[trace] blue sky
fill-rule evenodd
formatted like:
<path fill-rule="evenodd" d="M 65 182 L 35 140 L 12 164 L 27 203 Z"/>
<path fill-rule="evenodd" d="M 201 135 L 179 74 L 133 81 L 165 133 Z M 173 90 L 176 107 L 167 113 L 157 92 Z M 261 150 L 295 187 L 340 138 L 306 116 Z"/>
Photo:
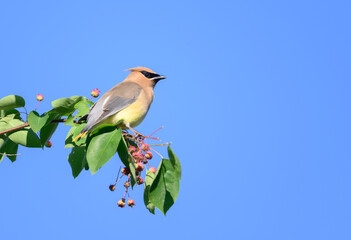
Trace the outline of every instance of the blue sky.
<path fill-rule="evenodd" d="M 107 186 L 114 181 L 120 161 L 116 156 L 95 175 L 84 171 L 77 179 L 73 179 L 67 157 L 70 150 L 64 149 L 64 140 L 69 128 L 62 125 L 52 139 L 53 147 L 46 150 L 19 148 L 21 155 L 14 164 L 7 160 L 0 163 L 0 239 L 113 239 L 125 237 L 163 239 L 307 239 L 351 239 L 350 175 L 351 164 L 350 63 L 350 3 L 346 1 L 122 1 L 49 1 L 1 1 L 0 6 L 0 61 L 1 97 L 14 93 L 24 97 L 30 110 L 35 109 L 37 93 L 42 93 L 45 99 L 40 105 L 38 111 L 43 112 L 50 109 L 50 102 L 58 98 L 79 95 L 89 96 L 91 89 L 98 88 L 104 93 L 128 75 L 123 70 L 137 66 L 145 66 L 169 77 L 155 88 L 155 99 L 147 117 L 137 129 L 144 133 L 149 133 L 161 126 L 166 126 L 158 135 L 163 141 L 170 141 L 182 164 L 183 174 L 179 197 L 165 218 L 160 211 L 155 216 L 150 214 L 143 205 L 141 187 L 132 193 L 137 205 L 134 209 L 119 209 L 116 205 L 122 194 L 121 190 L 111 193 Z"/>

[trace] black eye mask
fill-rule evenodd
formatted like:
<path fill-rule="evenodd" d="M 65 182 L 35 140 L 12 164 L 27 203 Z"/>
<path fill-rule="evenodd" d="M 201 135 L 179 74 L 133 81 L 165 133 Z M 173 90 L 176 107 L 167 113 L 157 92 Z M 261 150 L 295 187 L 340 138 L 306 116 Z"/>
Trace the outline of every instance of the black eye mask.
<path fill-rule="evenodd" d="M 145 71 L 141 71 L 141 72 L 146 78 L 150 79 L 155 77 L 159 77 L 160 75 L 153 73 L 152 73 Z"/>

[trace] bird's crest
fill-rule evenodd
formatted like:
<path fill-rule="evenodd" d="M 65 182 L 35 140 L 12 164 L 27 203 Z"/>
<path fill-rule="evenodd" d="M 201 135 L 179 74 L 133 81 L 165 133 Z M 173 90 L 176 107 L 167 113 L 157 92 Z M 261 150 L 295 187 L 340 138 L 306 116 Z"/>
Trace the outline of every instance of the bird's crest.
<path fill-rule="evenodd" d="M 155 73 L 155 72 L 148 68 L 144 67 L 134 67 L 136 68 L 131 68 L 126 70 L 126 71 L 137 72 L 146 71 L 151 73 Z"/>

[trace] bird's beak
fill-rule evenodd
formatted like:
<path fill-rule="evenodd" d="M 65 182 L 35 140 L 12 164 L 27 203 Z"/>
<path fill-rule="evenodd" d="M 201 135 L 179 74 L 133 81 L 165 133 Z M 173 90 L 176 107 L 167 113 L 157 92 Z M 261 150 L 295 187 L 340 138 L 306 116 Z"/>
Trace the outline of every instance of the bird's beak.
<path fill-rule="evenodd" d="M 166 77 L 161 75 L 156 77 L 155 77 L 150 80 L 152 80 L 156 83 L 160 80 L 166 79 Z"/>
<path fill-rule="evenodd" d="M 159 81 L 160 80 L 166 79 L 166 77 L 161 75 L 155 78 Z"/>

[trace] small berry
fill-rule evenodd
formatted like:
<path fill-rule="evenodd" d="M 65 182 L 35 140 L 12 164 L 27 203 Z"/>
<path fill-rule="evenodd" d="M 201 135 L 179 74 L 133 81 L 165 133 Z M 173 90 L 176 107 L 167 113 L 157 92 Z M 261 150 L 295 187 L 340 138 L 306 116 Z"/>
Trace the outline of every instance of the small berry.
<path fill-rule="evenodd" d="M 118 201 L 117 205 L 122 208 L 126 207 L 125 206 L 125 199 L 122 199 Z"/>
<path fill-rule="evenodd" d="M 138 159 L 139 157 L 139 153 L 137 152 L 133 152 L 132 155 L 133 158 Z"/>
<path fill-rule="evenodd" d="M 116 187 L 114 186 L 116 185 L 110 185 L 109 188 L 110 191 L 114 191 Z"/>
<path fill-rule="evenodd" d="M 144 183 L 144 181 L 142 177 L 138 176 L 137 177 L 137 184 L 140 185 Z"/>
<path fill-rule="evenodd" d="M 142 144 L 142 150 L 146 152 L 150 150 L 150 148 L 148 144 Z"/>
<path fill-rule="evenodd" d="M 128 151 L 131 153 L 137 151 L 137 148 L 132 145 L 131 145 L 128 147 Z"/>
<path fill-rule="evenodd" d="M 130 187 L 130 182 L 128 181 L 127 180 L 124 184 L 125 189 L 126 188 Z"/>
<path fill-rule="evenodd" d="M 97 97 L 100 95 L 98 94 L 102 91 L 100 91 L 96 88 L 97 89 L 93 89 L 91 93 L 91 96 L 96 98 Z"/>
<path fill-rule="evenodd" d="M 46 146 L 44 147 L 51 148 L 52 144 L 52 142 L 50 141 L 46 141 L 44 145 Z"/>
<path fill-rule="evenodd" d="M 147 164 L 148 162 L 149 161 L 145 158 L 142 160 L 144 164 Z"/>
<path fill-rule="evenodd" d="M 125 167 L 121 170 L 122 174 L 127 175 L 130 173 L 130 169 L 126 167 Z"/>
<path fill-rule="evenodd" d="M 127 201 L 128 206 L 133 207 L 135 204 L 134 200 L 130 199 L 129 198 L 128 203 Z"/>
<path fill-rule="evenodd" d="M 42 94 L 37 94 L 36 98 L 38 101 L 42 101 L 44 98 Z"/>
<path fill-rule="evenodd" d="M 143 171 L 144 167 L 143 163 L 140 162 L 136 164 L 135 169 L 135 170 L 139 172 Z"/>
<path fill-rule="evenodd" d="M 156 168 L 154 167 L 152 167 L 148 170 L 155 174 L 156 172 Z"/>
<path fill-rule="evenodd" d="M 152 160 L 153 154 L 149 151 L 145 153 L 145 158 L 150 160 L 151 158 Z"/>

